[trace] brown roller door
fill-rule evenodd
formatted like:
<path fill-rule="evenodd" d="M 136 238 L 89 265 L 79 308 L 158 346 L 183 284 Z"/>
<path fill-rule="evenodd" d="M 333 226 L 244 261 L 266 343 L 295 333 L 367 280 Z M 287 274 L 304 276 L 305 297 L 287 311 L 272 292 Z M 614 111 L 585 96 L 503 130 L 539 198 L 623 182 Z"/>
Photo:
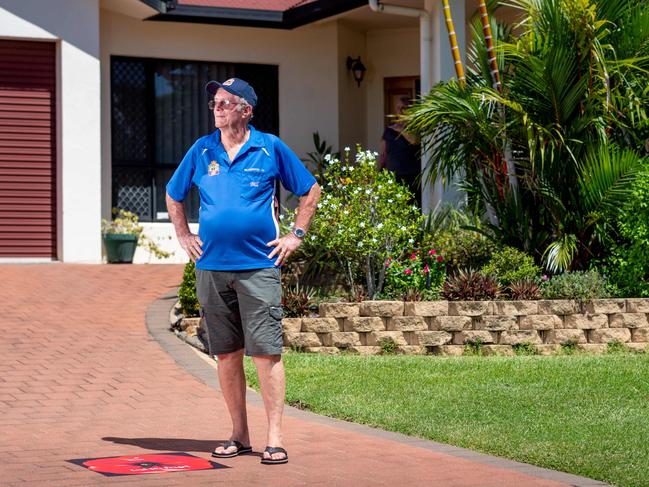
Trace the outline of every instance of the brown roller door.
<path fill-rule="evenodd" d="M 55 100 L 55 43 L 0 40 L 0 257 L 56 257 L 56 149 Z"/>

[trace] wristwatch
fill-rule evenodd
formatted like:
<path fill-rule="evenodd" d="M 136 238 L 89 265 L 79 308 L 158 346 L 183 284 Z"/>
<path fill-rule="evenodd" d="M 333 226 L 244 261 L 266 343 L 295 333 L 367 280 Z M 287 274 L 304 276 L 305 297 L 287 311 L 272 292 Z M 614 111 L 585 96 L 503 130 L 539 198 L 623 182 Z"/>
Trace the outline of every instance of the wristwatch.
<path fill-rule="evenodd" d="M 292 232 L 297 238 L 302 239 L 305 237 L 306 233 L 304 229 L 297 227 L 295 228 L 293 228 Z"/>

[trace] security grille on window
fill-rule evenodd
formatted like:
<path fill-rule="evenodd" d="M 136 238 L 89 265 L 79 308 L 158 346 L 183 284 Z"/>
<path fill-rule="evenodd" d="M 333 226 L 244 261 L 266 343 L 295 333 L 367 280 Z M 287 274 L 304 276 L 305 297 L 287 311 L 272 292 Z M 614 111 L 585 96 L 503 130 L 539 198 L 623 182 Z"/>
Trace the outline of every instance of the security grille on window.
<path fill-rule="evenodd" d="M 168 221 L 165 202 L 165 186 L 183 156 L 197 138 L 214 130 L 213 116 L 208 107 L 204 87 L 208 80 L 223 80 L 233 77 L 245 79 L 254 86 L 260 100 L 253 122 L 254 127 L 262 131 L 278 134 L 278 66 L 231 63 L 214 63 L 113 57 L 111 62 L 112 164 L 112 206 L 135 212 L 142 221 Z M 193 189 L 185 202 L 188 219 L 193 222 L 198 221 L 198 196 Z"/>

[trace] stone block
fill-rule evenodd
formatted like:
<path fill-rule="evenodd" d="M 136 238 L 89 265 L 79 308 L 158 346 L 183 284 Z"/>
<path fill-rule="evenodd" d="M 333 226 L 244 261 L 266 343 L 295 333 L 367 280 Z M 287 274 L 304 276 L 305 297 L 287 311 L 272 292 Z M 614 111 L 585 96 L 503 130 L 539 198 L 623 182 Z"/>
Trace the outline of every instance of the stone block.
<path fill-rule="evenodd" d="M 409 345 L 407 346 L 397 346 L 395 350 L 396 354 L 409 355 L 426 355 L 427 351 L 426 347 L 417 345 Z"/>
<path fill-rule="evenodd" d="M 626 347 L 632 351 L 644 353 L 649 353 L 649 348 L 647 343 L 632 343 L 630 342 L 625 344 Z"/>
<path fill-rule="evenodd" d="M 415 333 L 420 346 L 439 346 L 444 345 L 450 343 L 452 339 L 452 335 L 450 333 L 443 331 L 420 331 Z"/>
<path fill-rule="evenodd" d="M 452 316 L 479 316 L 487 314 L 493 314 L 493 303 L 490 301 L 454 301 L 448 303 L 449 309 L 448 314 Z"/>
<path fill-rule="evenodd" d="M 483 355 L 488 356 L 513 356 L 515 355 L 514 351 L 511 346 L 507 345 L 484 345 L 482 348 Z"/>
<path fill-rule="evenodd" d="M 347 348 L 353 346 L 361 346 L 361 341 L 358 333 L 354 332 L 339 332 L 334 332 L 323 334 L 321 338 L 322 340 L 322 344 L 326 347 L 332 347 Z"/>
<path fill-rule="evenodd" d="M 417 331 L 428 330 L 428 326 L 424 318 L 420 316 L 399 316 L 395 317 L 387 318 L 387 330 L 396 331 Z"/>
<path fill-rule="evenodd" d="M 586 343 L 587 341 L 586 333 L 580 329 L 559 329 L 555 330 L 550 330 L 545 341 L 549 344 L 557 344 L 580 343 Z"/>
<path fill-rule="evenodd" d="M 631 330 L 632 332 L 632 341 L 635 342 L 649 342 L 649 327 L 644 327 L 640 328 L 636 328 Z"/>
<path fill-rule="evenodd" d="M 541 314 L 568 315 L 577 313 L 581 313 L 581 305 L 575 300 L 538 300 L 538 313 Z"/>
<path fill-rule="evenodd" d="M 626 300 L 626 311 L 633 313 L 649 313 L 649 298 L 633 298 Z"/>
<path fill-rule="evenodd" d="M 474 328 L 478 330 L 497 331 L 501 331 L 513 329 L 517 329 L 518 325 L 517 318 L 514 316 L 484 315 L 476 319 Z"/>
<path fill-rule="evenodd" d="M 574 314 L 572 315 L 568 315 L 564 317 L 564 328 L 569 329 L 593 329 L 608 328 L 608 317 L 604 314 Z"/>
<path fill-rule="evenodd" d="M 611 342 L 617 341 L 625 343 L 631 341 L 631 330 L 624 328 L 607 328 L 603 329 L 596 329 L 590 332 L 590 343 L 600 343 L 607 344 Z"/>
<path fill-rule="evenodd" d="M 302 318 L 302 332 L 326 333 L 340 331 L 340 328 L 338 322 L 335 318 Z"/>
<path fill-rule="evenodd" d="M 382 317 L 403 316 L 404 304 L 402 301 L 365 301 L 360 304 L 360 316 L 375 316 Z"/>
<path fill-rule="evenodd" d="M 190 330 L 195 336 L 196 332 L 196 328 L 200 326 L 200 323 L 202 318 L 198 317 L 194 317 L 190 318 L 182 318 L 180 324 L 180 328 L 182 331 L 186 331 Z"/>
<path fill-rule="evenodd" d="M 464 347 L 457 345 L 442 345 L 434 348 L 433 352 L 437 355 L 444 356 L 462 356 L 464 353 Z"/>
<path fill-rule="evenodd" d="M 537 353 L 544 356 L 556 355 L 557 353 L 561 351 L 561 345 L 557 344 L 543 344 L 541 345 L 536 345 Z"/>
<path fill-rule="evenodd" d="M 649 326 L 649 321 L 648 323 L 647 316 L 643 313 L 618 313 L 609 315 L 609 328 L 637 328 Z"/>
<path fill-rule="evenodd" d="M 319 313 L 321 317 L 345 318 L 348 317 L 359 316 L 359 311 L 360 305 L 357 303 L 321 303 L 319 309 Z"/>
<path fill-rule="evenodd" d="M 282 327 L 284 332 L 297 333 L 301 331 L 302 322 L 302 318 L 282 318 Z"/>
<path fill-rule="evenodd" d="M 288 347 L 295 348 L 303 349 L 307 347 L 318 347 L 323 346 L 317 334 L 315 333 L 308 333 L 304 332 L 300 333 L 294 333 L 284 333 L 283 337 L 284 339 L 284 345 Z"/>
<path fill-rule="evenodd" d="M 606 353 L 608 349 L 608 344 L 588 343 L 586 344 L 577 344 L 576 348 L 580 351 L 589 353 L 598 354 Z"/>
<path fill-rule="evenodd" d="M 550 314 L 546 314 L 542 315 L 536 315 L 522 316 L 518 319 L 520 320 L 519 327 L 522 330 L 551 330 L 563 327 L 563 321 L 559 316 Z"/>
<path fill-rule="evenodd" d="M 306 347 L 304 348 L 304 352 L 311 353 L 317 353 L 327 355 L 335 355 L 340 354 L 340 350 L 336 347 L 331 347 L 324 346 L 320 347 Z"/>
<path fill-rule="evenodd" d="M 525 344 L 527 343 L 537 345 L 543 343 L 537 331 L 533 330 L 511 330 L 509 331 L 505 331 L 501 333 L 499 344 L 504 345 L 508 345 Z"/>
<path fill-rule="evenodd" d="M 391 342 L 398 346 L 407 346 L 408 344 L 402 332 L 398 331 L 373 331 L 367 335 L 367 345 L 372 346 L 380 346 L 384 342 Z"/>
<path fill-rule="evenodd" d="M 494 343 L 494 337 L 491 333 L 487 331 L 475 330 L 465 330 L 467 331 L 455 332 L 453 335 L 453 344 L 458 345 L 463 345 L 469 343 L 476 343 L 478 340 L 482 343 Z"/>
<path fill-rule="evenodd" d="M 448 301 L 423 301 L 419 302 L 408 302 L 404 303 L 404 315 L 409 316 L 422 316 L 426 317 L 448 315 L 449 305 Z"/>
<path fill-rule="evenodd" d="M 496 309 L 496 313 L 500 315 L 514 316 L 529 315 L 534 315 L 538 314 L 538 301 L 526 301 L 499 301 L 495 302 Z"/>
<path fill-rule="evenodd" d="M 377 346 L 356 346 L 352 347 L 346 348 L 346 352 L 361 355 L 379 355 L 382 351 L 381 347 Z"/>
<path fill-rule="evenodd" d="M 386 330 L 386 326 L 384 320 L 379 317 L 351 317 L 344 320 L 344 331 L 366 332 Z"/>
<path fill-rule="evenodd" d="M 625 299 L 594 299 L 587 302 L 583 305 L 584 312 L 592 314 L 603 314 L 624 313 L 626 309 L 626 303 Z"/>
<path fill-rule="evenodd" d="M 467 330 L 472 328 L 472 322 L 471 317 L 467 316 L 439 316 L 432 319 L 432 326 L 440 330 L 447 331 L 458 331 Z"/>

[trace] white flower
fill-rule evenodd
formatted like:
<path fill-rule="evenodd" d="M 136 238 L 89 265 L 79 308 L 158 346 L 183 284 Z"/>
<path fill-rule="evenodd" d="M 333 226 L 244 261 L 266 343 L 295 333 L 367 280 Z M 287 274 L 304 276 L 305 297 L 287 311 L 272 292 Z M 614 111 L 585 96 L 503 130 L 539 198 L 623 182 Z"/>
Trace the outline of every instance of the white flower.
<path fill-rule="evenodd" d="M 402 231 L 406 231 L 407 230 L 405 226 L 404 226 L 400 227 L 401 232 Z"/>
<path fill-rule="evenodd" d="M 357 243 L 357 247 L 359 248 L 363 247 L 363 243 L 364 242 L 360 241 Z"/>
<path fill-rule="evenodd" d="M 344 151 L 346 152 L 350 152 L 350 148 L 348 147 L 349 146 L 345 147 Z"/>
<path fill-rule="evenodd" d="M 350 172 L 354 170 L 354 167 L 353 166 L 349 166 L 349 168 L 348 168 Z"/>
<path fill-rule="evenodd" d="M 326 162 L 327 161 L 331 161 L 332 157 L 331 154 L 326 154 L 324 158 Z"/>
<path fill-rule="evenodd" d="M 365 222 L 360 222 L 359 226 L 362 228 L 365 228 Z"/>
<path fill-rule="evenodd" d="M 284 220 L 285 216 L 284 215 L 280 215 L 279 218 L 280 220 Z"/>
<path fill-rule="evenodd" d="M 311 235 L 310 238 L 311 242 L 312 241 L 316 240 L 316 236 L 315 235 Z"/>
<path fill-rule="evenodd" d="M 344 210 L 343 213 L 344 215 L 348 215 L 349 214 L 349 210 Z"/>
<path fill-rule="evenodd" d="M 372 238 L 372 242 L 375 243 L 377 243 L 378 242 L 376 238 Z"/>
<path fill-rule="evenodd" d="M 377 226 L 378 230 L 379 229 L 383 228 L 384 224 L 383 223 L 379 223 Z"/>
<path fill-rule="evenodd" d="M 377 157 L 379 156 L 379 153 L 375 151 L 373 154 L 376 158 Z"/>
<path fill-rule="evenodd" d="M 393 203 L 393 200 L 392 199 L 388 199 L 388 203 Z"/>
<path fill-rule="evenodd" d="M 412 205 L 412 210 L 416 210 L 419 208 L 415 205 Z"/>
<path fill-rule="evenodd" d="M 378 190 L 382 189 L 382 185 L 378 185 L 377 188 L 378 189 L 380 189 Z"/>
<path fill-rule="evenodd" d="M 393 184 L 393 180 L 388 180 L 388 184 Z"/>
<path fill-rule="evenodd" d="M 365 192 L 365 194 L 369 195 L 371 192 L 371 190 L 370 189 L 366 189 Z"/>
<path fill-rule="evenodd" d="M 414 239 L 410 238 L 408 241 L 409 244 L 413 244 L 414 243 Z"/>

